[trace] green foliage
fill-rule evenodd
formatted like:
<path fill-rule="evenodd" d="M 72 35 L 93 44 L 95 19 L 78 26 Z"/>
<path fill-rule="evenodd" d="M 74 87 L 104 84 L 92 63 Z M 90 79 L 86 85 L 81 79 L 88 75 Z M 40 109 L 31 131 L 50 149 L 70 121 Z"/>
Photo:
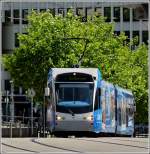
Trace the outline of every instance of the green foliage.
<path fill-rule="evenodd" d="M 81 22 L 81 18 L 73 15 L 70 11 L 65 18 L 60 15 L 54 17 L 49 12 L 35 14 L 37 13 L 33 12 L 29 17 L 29 25 L 27 29 L 27 34 L 20 34 L 19 37 L 20 43 L 20 47 L 16 49 L 12 55 L 4 57 L 4 62 L 5 66 L 9 71 L 16 85 L 21 85 L 27 89 L 28 88 L 32 87 L 35 89 L 38 99 L 42 97 L 44 88 L 46 84 L 47 79 L 47 75 L 49 68 L 56 67 L 71 67 L 72 64 L 81 63 L 81 67 L 98 67 L 102 72 L 104 79 L 109 81 L 122 87 L 132 90 L 135 95 L 135 99 L 137 104 L 137 114 L 136 116 L 139 122 L 147 122 L 147 117 L 148 110 L 147 103 L 148 98 L 147 90 L 148 88 L 147 83 L 148 79 L 147 56 L 147 47 L 144 45 L 138 47 L 135 51 L 131 51 L 128 44 L 126 44 L 126 37 L 123 33 L 119 36 L 114 35 L 114 24 L 110 23 L 106 23 L 103 17 L 99 17 L 93 16 L 91 21 L 91 17 L 88 17 L 87 22 Z"/>

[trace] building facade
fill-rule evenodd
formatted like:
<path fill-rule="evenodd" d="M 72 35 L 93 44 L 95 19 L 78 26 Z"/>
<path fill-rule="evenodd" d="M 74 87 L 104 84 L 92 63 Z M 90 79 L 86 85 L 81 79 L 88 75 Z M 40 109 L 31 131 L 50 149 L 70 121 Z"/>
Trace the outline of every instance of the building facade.
<path fill-rule="evenodd" d="M 58 2 L 53 1 L 49 2 L 4 2 L 2 6 L 2 54 L 11 54 L 15 48 L 19 47 L 19 42 L 17 36 L 18 33 L 26 33 L 25 29 L 28 24 L 27 17 L 33 9 L 38 12 L 49 10 L 55 15 L 60 14 L 64 16 L 71 7 L 74 12 L 74 14 L 82 16 L 83 21 L 86 21 L 86 16 L 92 13 L 96 12 L 101 15 L 106 17 L 106 22 L 115 22 L 115 32 L 118 36 L 123 31 L 128 38 L 130 40 L 136 36 L 138 36 L 138 44 L 135 45 L 144 43 L 148 44 L 148 3 L 142 3 L 136 2 L 132 3 L 124 2 L 125 3 L 117 2 L 97 2 L 93 1 L 89 2 L 82 2 L 78 1 Z M 12 101 L 12 96 L 17 107 L 19 105 L 21 110 L 26 110 L 24 109 L 27 105 L 28 101 L 26 98 L 25 90 L 21 87 L 14 87 L 12 90 L 10 82 L 11 78 L 9 73 L 2 66 L 2 80 L 3 112 L 4 116 L 6 114 L 5 109 L 7 103 Z M 19 111 L 15 111 L 15 115 L 19 115 Z M 28 114 L 28 111 L 23 111 L 27 114 Z M 12 95 L 13 92 L 13 97 Z"/>

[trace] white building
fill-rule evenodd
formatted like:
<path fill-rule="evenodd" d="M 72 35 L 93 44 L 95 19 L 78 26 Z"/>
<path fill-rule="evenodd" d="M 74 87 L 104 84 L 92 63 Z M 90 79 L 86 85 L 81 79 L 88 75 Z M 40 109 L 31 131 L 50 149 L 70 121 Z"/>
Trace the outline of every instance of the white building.
<path fill-rule="evenodd" d="M 4 2 L 2 8 L 2 54 L 9 54 L 13 52 L 13 50 L 19 46 L 19 43 L 17 39 L 17 33 L 25 33 L 25 27 L 27 26 L 27 22 L 26 18 L 29 13 L 34 9 L 38 12 L 43 11 L 50 9 L 54 14 L 61 14 L 65 15 L 69 8 L 73 8 L 75 14 L 83 16 L 83 20 L 86 20 L 86 16 L 94 11 L 96 11 L 107 18 L 106 22 L 115 22 L 116 27 L 115 32 L 117 34 L 124 31 L 130 40 L 131 39 L 136 36 L 139 36 L 139 45 L 143 42 L 148 43 L 148 3 L 144 2 L 142 3 L 137 1 L 133 2 L 123 2 L 125 3 L 117 2 L 108 2 L 104 0 L 100 2 L 91 1 L 87 2 L 81 2 L 81 0 L 75 1 L 71 0 L 67 2 L 57 2 L 54 0 L 52 3 L 52 0 L 48 2 L 44 1 L 45 2 Z M 6 70 L 2 69 L 2 87 L 3 101 L 8 90 L 10 95 L 10 82 L 9 84 L 10 76 Z M 15 102 L 26 102 L 25 98 L 25 91 L 20 87 L 15 89 L 14 93 L 16 97 L 17 95 Z"/>

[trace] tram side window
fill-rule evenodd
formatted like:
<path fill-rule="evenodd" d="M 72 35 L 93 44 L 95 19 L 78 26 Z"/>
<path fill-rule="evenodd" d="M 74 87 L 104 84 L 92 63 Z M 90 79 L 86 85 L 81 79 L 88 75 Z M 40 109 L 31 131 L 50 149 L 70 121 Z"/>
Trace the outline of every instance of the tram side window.
<path fill-rule="evenodd" d="M 121 126 L 121 103 L 119 103 L 118 116 L 119 114 L 119 126 Z"/>
<path fill-rule="evenodd" d="M 129 97 L 127 100 L 126 114 L 126 127 L 129 127 L 132 119 L 132 115 L 131 106 L 129 105 L 131 100 Z"/>
<path fill-rule="evenodd" d="M 128 120 L 128 126 L 133 126 L 133 116 L 134 114 L 133 105 L 130 105 L 129 107 Z M 130 100 L 130 102 L 134 100 L 130 99 L 129 102 Z"/>
<path fill-rule="evenodd" d="M 122 96 L 119 96 L 117 99 L 118 105 L 117 114 L 118 114 L 117 118 L 118 116 L 117 120 L 118 118 L 118 125 L 121 126 L 121 115 L 122 117 L 121 112 L 122 100 Z"/>
<path fill-rule="evenodd" d="M 122 99 L 121 106 L 121 127 L 123 124 L 124 119 L 122 118 L 124 118 L 123 107 L 123 101 Z"/>
<path fill-rule="evenodd" d="M 129 108 L 127 106 L 126 111 L 126 127 L 128 127 L 129 115 Z"/>
<path fill-rule="evenodd" d="M 100 89 L 103 91 L 101 91 L 101 95 L 102 109 L 102 120 L 103 126 L 105 129 L 106 119 L 106 103 L 105 92 L 105 88 Z"/>
<path fill-rule="evenodd" d="M 110 117 L 111 121 L 115 121 L 115 98 L 114 94 L 115 96 L 114 91 L 111 91 L 110 96 L 110 109 L 111 113 L 110 111 Z"/>
<path fill-rule="evenodd" d="M 122 101 L 121 112 L 121 119 L 122 123 L 121 121 L 122 125 L 124 125 L 126 124 L 126 99 L 124 97 Z"/>

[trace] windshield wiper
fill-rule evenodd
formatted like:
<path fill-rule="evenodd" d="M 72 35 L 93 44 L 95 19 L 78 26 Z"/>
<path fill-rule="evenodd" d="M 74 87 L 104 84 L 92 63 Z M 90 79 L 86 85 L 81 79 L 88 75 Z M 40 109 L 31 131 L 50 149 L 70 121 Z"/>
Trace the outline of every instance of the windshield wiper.
<path fill-rule="evenodd" d="M 70 109 L 66 109 L 70 112 L 68 113 L 71 113 L 73 117 L 74 116 L 74 112 Z"/>

